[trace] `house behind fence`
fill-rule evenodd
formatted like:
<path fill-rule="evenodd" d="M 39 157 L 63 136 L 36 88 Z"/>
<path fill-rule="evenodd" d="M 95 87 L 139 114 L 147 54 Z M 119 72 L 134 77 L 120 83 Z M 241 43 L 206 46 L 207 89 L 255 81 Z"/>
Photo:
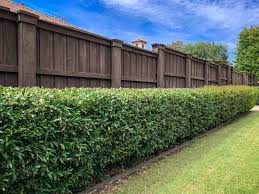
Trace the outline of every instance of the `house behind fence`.
<path fill-rule="evenodd" d="M 224 85 L 231 84 L 238 85 L 242 84 L 249 85 L 256 85 L 256 76 L 243 73 L 234 72 L 232 67 L 222 63 L 212 63 L 180 52 L 169 48 L 161 44 L 152 44 L 153 51 L 146 50 L 123 42 L 116 39 L 111 39 L 87 32 L 67 24 L 63 21 L 56 19 L 57 21 L 45 18 L 25 9 L 17 10 L 13 10 L 6 7 L 0 7 L 0 85 L 9 86 L 36 86 L 53 88 L 76 87 L 115 87 L 138 88 L 164 87 L 167 88 L 200 87 L 206 85 Z"/>

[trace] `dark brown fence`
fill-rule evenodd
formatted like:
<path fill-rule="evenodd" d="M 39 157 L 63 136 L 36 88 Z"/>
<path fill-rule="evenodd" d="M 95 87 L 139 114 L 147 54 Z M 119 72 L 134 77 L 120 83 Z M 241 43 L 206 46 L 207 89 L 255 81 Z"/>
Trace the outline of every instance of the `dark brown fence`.
<path fill-rule="evenodd" d="M 135 88 L 164 87 L 168 88 L 175 87 L 200 87 L 206 85 L 217 85 L 238 84 L 255 85 L 256 81 L 254 76 L 243 73 L 238 73 L 233 71 L 232 67 L 219 63 L 211 63 L 171 49 L 161 44 L 153 44 L 153 51 L 146 50 L 124 43 L 119 40 L 107 38 L 79 30 L 54 24 L 41 20 L 35 15 L 22 11 L 15 13 L 6 8 L 0 8 L 0 85 L 9 86 L 37 86 L 55 88 L 74 87 L 124 87 Z"/>

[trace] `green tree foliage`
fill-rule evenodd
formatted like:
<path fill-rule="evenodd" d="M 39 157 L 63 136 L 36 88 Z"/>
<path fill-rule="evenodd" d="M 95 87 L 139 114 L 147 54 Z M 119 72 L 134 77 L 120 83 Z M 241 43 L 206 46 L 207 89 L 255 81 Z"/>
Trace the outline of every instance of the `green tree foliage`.
<path fill-rule="evenodd" d="M 173 42 L 169 45 L 168 46 L 176 50 L 190 54 L 196 57 L 201 58 L 205 60 L 212 61 L 218 61 L 227 62 L 228 58 L 228 53 L 227 46 L 223 44 L 216 44 L 213 42 L 207 42 L 199 41 L 195 43 L 185 43 L 181 41 L 175 41 L 177 42 Z"/>
<path fill-rule="evenodd" d="M 255 26 L 248 28 L 244 28 L 240 33 L 238 39 L 238 44 L 236 52 L 235 67 L 238 70 L 256 74 L 258 79 L 259 77 L 259 26 Z"/>

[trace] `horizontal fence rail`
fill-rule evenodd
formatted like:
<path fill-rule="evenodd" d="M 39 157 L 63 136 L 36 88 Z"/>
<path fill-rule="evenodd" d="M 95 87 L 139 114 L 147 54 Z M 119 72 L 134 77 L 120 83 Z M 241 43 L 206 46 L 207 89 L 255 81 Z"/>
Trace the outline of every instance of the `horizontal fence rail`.
<path fill-rule="evenodd" d="M 139 48 L 125 43 L 116 39 L 111 39 L 73 28 L 61 26 L 41 20 L 35 15 L 22 11 L 14 13 L 7 8 L 0 7 L 0 85 L 7 86 L 35 86 L 53 88 L 76 87 L 98 87 L 153 88 L 159 87 L 172 88 L 200 87 L 206 85 L 227 85 L 231 84 L 236 85 L 256 85 L 257 82 L 255 76 L 244 73 L 235 72 L 232 67 L 220 62 L 216 62 L 212 63 L 172 49 L 160 44 L 152 44 L 152 51 Z"/>

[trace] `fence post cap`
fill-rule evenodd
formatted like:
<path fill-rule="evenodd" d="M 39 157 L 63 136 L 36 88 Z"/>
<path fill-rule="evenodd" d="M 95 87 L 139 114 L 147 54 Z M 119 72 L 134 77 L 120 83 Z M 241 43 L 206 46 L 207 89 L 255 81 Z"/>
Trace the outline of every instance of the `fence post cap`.
<path fill-rule="evenodd" d="M 30 12 L 29 12 L 22 10 L 18 10 L 17 13 L 20 14 L 21 14 L 33 17 L 38 18 L 39 18 L 39 16 Z"/>
<path fill-rule="evenodd" d="M 152 48 L 153 52 L 158 52 L 159 48 L 161 50 L 165 50 L 166 48 L 167 47 L 163 44 L 155 43 L 153 45 L 152 43 Z"/>
<path fill-rule="evenodd" d="M 111 40 L 112 42 L 111 46 L 114 47 L 120 47 L 121 49 L 123 42 L 124 41 L 117 39 L 113 39 Z"/>
<path fill-rule="evenodd" d="M 18 10 L 17 12 L 18 14 L 17 18 L 17 22 L 23 22 L 28 23 L 33 25 L 37 25 L 37 21 L 39 18 L 39 16 L 35 14 L 22 10 Z"/>

